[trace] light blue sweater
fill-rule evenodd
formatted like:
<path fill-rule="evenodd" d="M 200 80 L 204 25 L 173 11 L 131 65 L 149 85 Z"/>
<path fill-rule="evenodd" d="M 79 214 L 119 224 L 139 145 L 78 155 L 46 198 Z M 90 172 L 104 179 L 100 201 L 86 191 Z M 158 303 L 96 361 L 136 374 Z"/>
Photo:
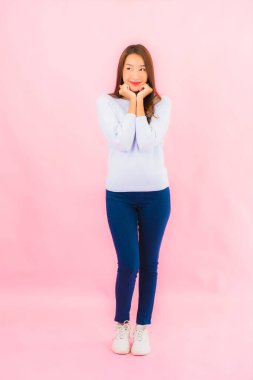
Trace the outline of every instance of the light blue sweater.
<path fill-rule="evenodd" d="M 106 94 L 98 96 L 96 104 L 99 125 L 103 133 L 107 140 L 109 153 L 108 158 L 108 172 L 105 186 L 108 190 L 121 192 L 162 190 L 169 185 L 167 169 L 164 163 L 163 146 L 164 138 L 169 126 L 171 110 L 171 102 L 168 96 L 163 95 L 161 101 L 154 105 L 154 114 L 160 118 L 152 117 L 149 125 L 146 116 L 137 116 L 132 113 L 128 113 L 129 105 L 130 100 L 121 98 L 114 98 Z"/>

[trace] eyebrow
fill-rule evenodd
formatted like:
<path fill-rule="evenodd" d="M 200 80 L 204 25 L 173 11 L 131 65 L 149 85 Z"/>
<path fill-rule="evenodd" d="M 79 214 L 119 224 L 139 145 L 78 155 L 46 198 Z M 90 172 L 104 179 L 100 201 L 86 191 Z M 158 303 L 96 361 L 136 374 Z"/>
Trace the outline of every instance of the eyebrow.
<path fill-rule="evenodd" d="M 134 65 L 130 64 L 126 63 L 126 65 L 132 66 Z M 141 66 L 147 66 L 145 65 L 138 65 Z"/>

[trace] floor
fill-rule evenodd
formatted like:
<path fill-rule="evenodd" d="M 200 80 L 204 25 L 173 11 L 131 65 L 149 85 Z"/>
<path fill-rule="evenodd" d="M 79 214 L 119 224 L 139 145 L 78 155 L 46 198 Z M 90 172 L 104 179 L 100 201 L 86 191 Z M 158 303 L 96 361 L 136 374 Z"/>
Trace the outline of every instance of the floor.
<path fill-rule="evenodd" d="M 234 297 L 203 293 L 190 293 L 176 292 L 165 295 L 157 295 L 153 316 L 152 324 L 148 327 L 152 352 L 147 356 L 117 355 L 111 351 L 111 340 L 114 332 L 113 309 L 112 300 L 98 294 L 87 294 L 80 290 L 42 288 L 38 289 L 1 289 L 0 294 L 0 351 L 2 379 L 21 380 L 109 379 L 139 379 L 176 380 L 253 380 L 253 304 L 252 297 L 248 295 Z M 135 324 L 136 309 L 132 305 L 131 316 L 131 325 Z"/>

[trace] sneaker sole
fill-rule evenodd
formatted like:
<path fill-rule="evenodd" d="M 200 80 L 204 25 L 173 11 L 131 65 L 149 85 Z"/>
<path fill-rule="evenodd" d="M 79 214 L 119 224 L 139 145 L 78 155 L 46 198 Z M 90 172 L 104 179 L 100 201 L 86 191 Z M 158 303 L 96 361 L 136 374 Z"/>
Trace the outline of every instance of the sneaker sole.
<path fill-rule="evenodd" d="M 131 354 L 137 356 L 143 356 L 148 354 L 152 351 L 150 349 L 148 352 L 144 353 L 137 353 L 133 351 L 131 351 Z"/>
<path fill-rule="evenodd" d="M 123 354 L 121 355 L 128 354 L 131 352 L 131 348 L 130 348 L 126 351 L 120 351 L 114 350 L 112 347 L 112 351 L 117 354 Z"/>

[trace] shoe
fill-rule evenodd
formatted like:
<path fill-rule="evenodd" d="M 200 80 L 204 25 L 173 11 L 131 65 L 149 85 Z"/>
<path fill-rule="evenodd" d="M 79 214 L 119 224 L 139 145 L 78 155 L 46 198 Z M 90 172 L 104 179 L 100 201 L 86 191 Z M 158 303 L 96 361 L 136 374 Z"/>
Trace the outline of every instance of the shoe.
<path fill-rule="evenodd" d="M 146 325 L 142 325 L 136 324 L 135 328 L 133 332 L 133 343 L 131 349 L 131 353 L 134 355 L 145 355 L 151 352 L 151 350 L 148 333 Z"/>
<path fill-rule="evenodd" d="M 130 321 L 126 320 L 125 319 L 124 324 L 120 324 L 119 322 L 116 323 L 115 328 L 115 335 L 112 340 L 112 350 L 114 353 L 121 354 L 127 354 L 130 352 L 131 348 L 130 342 L 131 330 Z"/>

